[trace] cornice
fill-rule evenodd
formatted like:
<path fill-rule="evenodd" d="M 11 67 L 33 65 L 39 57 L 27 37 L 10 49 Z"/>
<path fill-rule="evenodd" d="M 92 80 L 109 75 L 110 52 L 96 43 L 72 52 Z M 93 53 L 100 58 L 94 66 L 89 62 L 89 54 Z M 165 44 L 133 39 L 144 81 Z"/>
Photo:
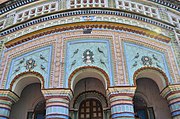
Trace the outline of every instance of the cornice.
<path fill-rule="evenodd" d="M 53 97 L 61 97 L 68 98 L 68 100 L 71 100 L 73 96 L 73 94 L 72 90 L 63 88 L 52 88 L 50 89 L 42 89 L 42 92 L 46 99 Z"/>
<path fill-rule="evenodd" d="M 114 95 L 119 95 L 124 94 L 122 95 L 126 94 L 130 96 L 133 96 L 135 92 L 136 88 L 135 86 L 120 86 L 122 87 L 118 86 L 120 87 L 116 86 L 118 87 L 111 87 L 107 89 L 107 95 L 110 97 Z"/>
<path fill-rule="evenodd" d="M 108 22 L 108 25 L 107 22 L 100 22 L 92 21 L 94 22 L 88 21 L 86 22 L 81 22 L 73 24 L 68 24 L 55 26 L 36 31 L 29 34 L 25 35 L 22 36 L 12 40 L 6 43 L 5 44 L 6 47 L 9 48 L 25 42 L 34 39 L 44 36 L 56 33 L 59 33 L 70 30 L 79 30 L 81 29 L 83 33 L 83 29 L 89 29 L 87 28 L 95 29 L 100 28 L 98 29 L 106 30 L 110 29 L 118 32 L 119 31 L 123 31 L 130 32 L 138 34 L 145 36 L 149 36 L 148 37 L 157 39 L 164 42 L 169 42 L 171 39 L 165 36 L 159 34 L 152 31 L 147 30 L 142 28 L 140 28 L 133 26 L 123 24 L 113 23 Z"/>
<path fill-rule="evenodd" d="M 4 36 L 22 29 L 30 26 L 33 25 L 43 22 L 49 21 L 55 19 L 67 17 L 71 16 L 84 15 L 90 15 L 94 14 L 99 15 L 112 15 L 125 17 L 130 18 L 141 21 L 154 25 L 158 27 L 160 27 L 169 30 L 173 30 L 174 28 L 174 26 L 173 25 L 166 22 L 164 22 L 160 20 L 156 19 L 152 19 L 151 17 L 143 16 L 145 15 L 135 14 L 135 13 L 122 10 L 113 9 L 107 8 L 108 9 L 102 8 L 92 8 L 94 9 L 89 8 L 83 9 L 65 10 L 46 15 L 32 19 L 29 20 L 18 24 L 14 24 L 14 25 L 1 31 L 0 36 Z"/>

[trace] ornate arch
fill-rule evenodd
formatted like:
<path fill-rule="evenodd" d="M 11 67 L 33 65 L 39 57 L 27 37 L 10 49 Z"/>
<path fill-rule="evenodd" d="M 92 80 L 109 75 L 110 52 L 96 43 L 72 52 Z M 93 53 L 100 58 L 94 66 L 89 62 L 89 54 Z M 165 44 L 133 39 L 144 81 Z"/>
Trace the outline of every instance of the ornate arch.
<path fill-rule="evenodd" d="M 161 69 L 154 67 L 142 67 L 138 69 L 137 69 L 134 74 L 133 77 L 133 81 L 135 86 L 136 86 L 136 82 L 138 75 L 144 71 L 151 70 L 155 71 L 159 73 L 160 73 L 160 74 L 163 78 L 160 79 L 162 80 L 160 81 L 165 82 L 165 86 L 164 87 L 168 85 L 169 85 L 169 81 L 168 78 L 164 72 L 164 71 L 161 70 Z M 157 81 L 153 79 L 152 80 L 156 82 L 159 88 L 160 88 L 160 85 L 158 85 Z M 150 77 L 145 77 L 148 78 Z"/>
<path fill-rule="evenodd" d="M 73 104 L 73 108 L 78 109 L 79 109 L 79 107 L 82 101 L 83 102 L 85 99 L 86 96 L 86 99 L 91 99 L 92 98 L 96 99 L 102 103 L 102 107 L 104 108 L 108 107 L 108 102 L 105 96 L 101 93 L 97 91 L 86 91 L 88 92 L 84 92 L 78 95 L 75 99 Z"/>
<path fill-rule="evenodd" d="M 24 72 L 19 74 L 16 76 L 15 77 L 10 84 L 10 90 L 14 91 L 17 86 L 17 82 L 18 84 L 22 79 L 30 77 L 32 77 L 36 78 L 40 81 L 41 85 L 41 89 L 45 88 L 44 87 L 44 78 L 40 73 L 32 71 L 27 71 L 29 72 Z M 30 84 L 32 83 L 34 82 L 30 82 Z"/>
<path fill-rule="evenodd" d="M 70 75 L 68 79 L 68 88 L 72 88 L 73 84 L 73 82 L 72 82 L 75 77 L 78 77 L 74 75 L 78 74 L 80 71 L 85 71 L 83 72 L 80 73 L 85 73 L 86 69 L 87 71 L 88 69 L 93 71 L 96 72 L 97 71 L 101 73 L 100 75 L 104 77 L 103 79 L 106 84 L 104 84 L 108 86 L 105 88 L 110 87 L 110 80 L 108 74 L 102 69 L 98 67 L 94 66 L 83 66 L 85 67 L 81 67 L 79 68 L 74 70 Z"/>

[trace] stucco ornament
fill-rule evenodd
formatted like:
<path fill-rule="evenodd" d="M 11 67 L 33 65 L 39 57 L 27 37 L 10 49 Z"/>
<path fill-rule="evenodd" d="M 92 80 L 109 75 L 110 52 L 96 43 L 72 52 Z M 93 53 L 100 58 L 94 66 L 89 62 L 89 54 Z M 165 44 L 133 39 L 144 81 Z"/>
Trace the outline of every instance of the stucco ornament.
<path fill-rule="evenodd" d="M 142 56 L 141 60 L 144 66 L 145 65 L 152 65 L 152 58 L 151 58 L 148 56 Z"/>
<path fill-rule="evenodd" d="M 127 66 L 128 71 L 128 75 L 129 79 L 133 79 L 134 72 L 143 67 L 153 67 L 159 69 L 163 71 L 167 74 L 168 79 L 170 80 L 172 79 L 170 73 L 168 69 L 168 66 L 165 57 L 166 57 L 164 52 L 161 52 L 145 46 L 141 45 L 134 44 L 132 43 L 124 42 L 125 54 Z M 130 80 L 129 83 L 132 84 L 133 84 L 133 81 Z"/>
<path fill-rule="evenodd" d="M 94 63 L 94 55 L 92 51 L 88 49 L 84 51 L 82 58 L 83 58 L 83 62 L 87 64 Z"/>
<path fill-rule="evenodd" d="M 112 63 L 111 58 L 111 53 L 109 40 L 105 39 L 96 38 L 92 38 L 89 36 L 85 36 L 85 38 L 78 37 L 73 40 L 67 40 L 67 43 L 66 48 L 67 46 L 66 54 L 66 68 L 65 75 L 66 79 L 64 83 L 65 87 L 68 87 L 68 79 L 71 74 L 76 70 L 80 68 L 91 66 L 89 67 L 97 67 L 105 71 L 109 76 L 112 83 L 113 78 L 111 63 Z"/>
<path fill-rule="evenodd" d="M 137 64 L 139 63 L 145 66 L 152 66 L 154 63 L 155 65 L 156 66 L 161 69 L 162 69 L 162 68 L 159 63 L 160 63 L 159 59 L 157 58 L 155 54 L 152 54 L 152 56 L 142 55 L 144 56 L 140 57 L 140 53 L 136 53 L 136 54 L 132 60 L 134 60 L 134 63 L 133 63 L 131 68 L 134 68 L 139 65 Z"/>
<path fill-rule="evenodd" d="M 34 69 L 35 65 L 36 67 L 35 60 L 31 58 L 28 60 L 27 59 L 25 66 L 27 70 L 31 70 Z"/>
<path fill-rule="evenodd" d="M 41 74 L 44 77 L 45 83 L 44 87 L 48 88 L 47 87 L 49 86 L 49 82 L 50 76 L 49 74 L 51 69 L 50 67 L 52 51 L 53 46 L 51 45 L 49 46 L 48 46 L 32 50 L 31 50 L 28 52 L 24 52 L 24 54 L 16 54 L 13 58 L 11 62 L 10 67 L 8 74 L 8 79 L 6 87 L 8 90 L 9 86 L 9 85 L 14 78 L 19 74 L 30 71 L 37 72 Z"/>
<path fill-rule="evenodd" d="M 72 57 L 70 58 L 73 58 L 79 51 L 79 49 L 76 49 L 73 53 Z"/>

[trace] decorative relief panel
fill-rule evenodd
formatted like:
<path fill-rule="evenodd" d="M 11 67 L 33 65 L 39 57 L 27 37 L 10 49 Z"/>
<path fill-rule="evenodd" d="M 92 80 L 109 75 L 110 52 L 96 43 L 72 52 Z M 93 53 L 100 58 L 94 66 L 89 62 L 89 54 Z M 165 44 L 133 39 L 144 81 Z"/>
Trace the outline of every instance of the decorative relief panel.
<path fill-rule="evenodd" d="M 145 47 L 134 44 L 129 43 L 125 42 L 124 45 L 125 54 L 127 67 L 128 71 L 129 78 L 130 80 L 130 84 L 133 84 L 132 79 L 133 79 L 133 75 L 137 69 L 141 68 L 142 67 L 154 67 L 158 68 L 166 73 L 167 76 L 169 80 L 169 82 L 172 82 L 172 79 L 169 72 L 166 61 L 164 54 L 162 52 L 156 51 L 152 49 Z"/>
<path fill-rule="evenodd" d="M 65 81 L 66 88 L 68 84 L 67 80 L 71 73 L 76 69 L 80 67 L 87 66 L 95 66 L 100 68 L 104 70 L 109 75 L 111 86 L 112 84 L 112 72 L 110 46 L 109 42 L 106 40 L 88 39 L 80 39 L 82 40 L 77 40 L 68 42 L 67 45 L 67 49 L 66 54 L 67 52 L 66 61 L 66 73 L 65 77 L 66 83 Z"/>
<path fill-rule="evenodd" d="M 51 64 L 51 58 L 52 46 L 47 46 L 49 47 L 44 47 L 40 49 L 35 50 L 22 55 L 13 59 L 12 60 L 10 66 L 10 70 L 9 70 L 7 82 L 6 87 L 7 89 L 9 86 L 9 85 L 11 82 L 15 77 L 16 76 L 21 73 L 31 71 L 39 72 L 44 78 L 45 82 L 45 88 L 48 88 L 49 83 L 49 76 Z"/>

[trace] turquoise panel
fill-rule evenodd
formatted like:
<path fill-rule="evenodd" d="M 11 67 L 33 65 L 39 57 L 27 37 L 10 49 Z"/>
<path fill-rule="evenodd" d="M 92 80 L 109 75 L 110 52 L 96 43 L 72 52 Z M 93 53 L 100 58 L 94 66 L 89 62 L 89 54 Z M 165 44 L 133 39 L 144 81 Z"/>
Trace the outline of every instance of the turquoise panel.
<path fill-rule="evenodd" d="M 76 69 L 80 67 L 87 66 L 94 66 L 98 67 L 102 69 L 109 75 L 110 80 L 110 84 L 112 87 L 113 83 L 112 66 L 110 46 L 110 44 L 108 40 L 104 39 L 80 39 L 78 40 L 70 41 L 67 43 L 66 58 L 66 68 L 65 79 L 64 87 L 68 87 L 68 81 L 67 81 L 71 73 Z"/>
<path fill-rule="evenodd" d="M 146 66 L 159 68 L 160 69 L 165 72 L 168 78 L 169 82 L 173 83 L 172 82 L 172 79 L 169 72 L 166 61 L 165 56 L 162 52 L 142 46 L 135 44 L 124 42 L 124 48 L 126 61 L 128 72 L 129 83 L 132 85 L 133 85 L 133 76 L 136 70 L 142 67 L 146 67 Z"/>
<path fill-rule="evenodd" d="M 45 47 L 38 49 L 32 51 L 17 57 L 12 59 L 10 66 L 10 67 L 6 84 L 6 89 L 8 89 L 10 85 L 10 84 L 15 77 L 16 76 L 21 73 L 30 71 L 34 71 L 39 73 L 44 77 L 45 83 L 45 88 L 48 88 L 49 86 L 50 72 L 51 66 L 51 62 L 52 46 L 49 46 Z"/>

